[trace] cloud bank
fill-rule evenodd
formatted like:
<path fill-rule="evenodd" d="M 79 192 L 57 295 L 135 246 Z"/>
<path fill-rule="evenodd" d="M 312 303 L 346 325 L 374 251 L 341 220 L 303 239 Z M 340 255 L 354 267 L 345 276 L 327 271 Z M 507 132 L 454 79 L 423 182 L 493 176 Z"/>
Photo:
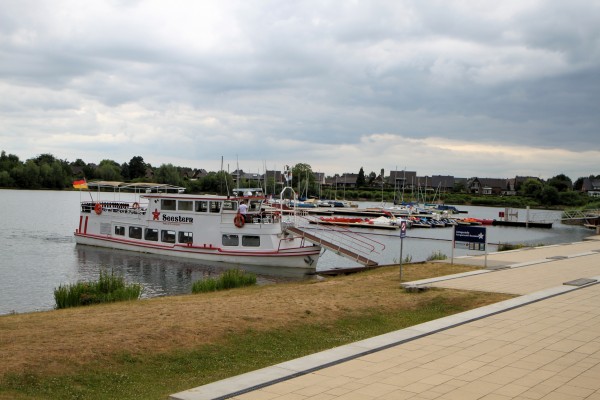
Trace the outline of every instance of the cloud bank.
<path fill-rule="evenodd" d="M 547 178 L 563 172 L 572 178 L 599 173 L 600 35 L 600 3 L 577 1 L 408 1 L 288 2 L 266 1 L 97 1 L 3 1 L 0 17 L 0 149 L 27 159 L 46 152 L 71 161 L 80 158 L 93 163 L 108 158 L 123 163 L 138 155 L 154 165 L 163 163 L 217 170 L 222 159 L 247 171 L 260 171 L 302 162 L 327 173 L 408 169 L 424 174 L 450 174 L 461 177 L 532 175 Z"/>

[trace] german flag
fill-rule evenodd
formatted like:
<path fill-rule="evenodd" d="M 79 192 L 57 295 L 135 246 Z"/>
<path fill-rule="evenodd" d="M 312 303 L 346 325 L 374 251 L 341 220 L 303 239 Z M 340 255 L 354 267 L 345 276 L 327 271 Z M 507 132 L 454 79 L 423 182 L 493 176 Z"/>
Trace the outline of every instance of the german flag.
<path fill-rule="evenodd" d="M 79 180 L 73 181 L 73 188 L 80 189 L 88 189 L 88 187 L 87 183 L 85 179 L 81 180 Z"/>

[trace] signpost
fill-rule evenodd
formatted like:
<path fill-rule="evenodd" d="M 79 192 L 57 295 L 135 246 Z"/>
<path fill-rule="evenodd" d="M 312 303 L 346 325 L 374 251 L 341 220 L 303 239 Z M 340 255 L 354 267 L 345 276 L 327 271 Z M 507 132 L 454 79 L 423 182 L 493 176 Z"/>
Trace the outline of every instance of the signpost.
<path fill-rule="evenodd" d="M 471 250 L 485 251 L 485 266 L 487 269 L 486 231 L 486 228 L 481 226 L 477 226 L 465 225 L 467 226 L 458 225 L 454 227 L 454 234 L 452 250 L 452 258 L 451 262 L 453 265 L 454 253 L 454 249 L 457 242 L 466 243 L 466 247 Z"/>
<path fill-rule="evenodd" d="M 400 258 L 399 262 L 400 268 L 400 282 L 402 282 L 402 273 L 403 253 L 403 240 L 406 236 L 407 222 L 406 220 L 401 220 L 400 225 Z"/>

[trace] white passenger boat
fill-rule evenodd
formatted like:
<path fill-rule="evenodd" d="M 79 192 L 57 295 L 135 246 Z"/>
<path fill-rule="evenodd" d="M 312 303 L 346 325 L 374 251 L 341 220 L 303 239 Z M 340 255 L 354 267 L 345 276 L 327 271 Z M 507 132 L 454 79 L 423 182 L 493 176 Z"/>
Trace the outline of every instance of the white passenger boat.
<path fill-rule="evenodd" d="M 315 271 L 322 246 L 311 243 L 286 228 L 294 226 L 295 216 L 291 214 L 282 215 L 276 208 L 262 206 L 265 199 L 261 189 L 245 189 L 234 191 L 233 196 L 181 194 L 181 188 L 166 185 L 150 184 L 126 184 L 118 182 L 90 182 L 90 197 L 81 200 L 79 223 L 75 233 L 75 240 L 79 244 L 219 262 L 242 266 L 262 266 L 299 269 L 309 273 Z M 127 189 L 135 191 L 129 200 L 120 200 L 121 196 Z M 238 211 L 241 202 L 247 203 L 248 209 L 245 216 Z M 110 195 L 118 200 L 106 200 Z"/>

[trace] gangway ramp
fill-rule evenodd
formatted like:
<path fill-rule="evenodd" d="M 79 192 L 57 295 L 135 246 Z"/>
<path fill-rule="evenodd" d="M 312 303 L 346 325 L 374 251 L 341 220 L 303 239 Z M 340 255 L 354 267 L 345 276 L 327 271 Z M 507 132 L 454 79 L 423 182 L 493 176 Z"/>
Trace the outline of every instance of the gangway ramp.
<path fill-rule="evenodd" d="M 589 210 L 567 210 L 563 211 L 563 215 L 561 219 L 562 221 L 569 220 L 586 220 L 591 219 L 600 218 L 600 209 L 591 209 Z"/>
<path fill-rule="evenodd" d="M 308 232 L 300 228 L 293 226 L 288 226 L 285 230 L 300 236 L 313 243 L 320 245 L 325 248 L 335 252 L 335 253 L 353 260 L 367 267 L 378 266 L 377 262 L 368 258 L 367 257 L 345 247 L 340 244 L 330 241 Z"/>

